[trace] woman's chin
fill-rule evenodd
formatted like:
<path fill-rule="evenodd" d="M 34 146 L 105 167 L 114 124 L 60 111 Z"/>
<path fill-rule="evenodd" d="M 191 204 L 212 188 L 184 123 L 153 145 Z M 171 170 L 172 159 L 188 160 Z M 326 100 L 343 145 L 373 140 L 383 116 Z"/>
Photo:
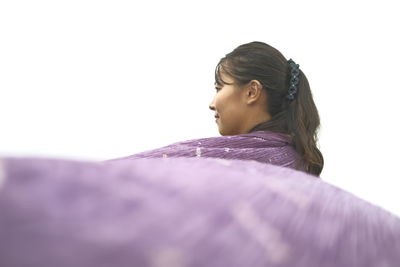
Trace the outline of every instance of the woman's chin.
<path fill-rule="evenodd" d="M 219 132 L 221 136 L 227 136 L 232 134 L 228 134 L 230 133 L 220 127 L 219 128 Z"/>

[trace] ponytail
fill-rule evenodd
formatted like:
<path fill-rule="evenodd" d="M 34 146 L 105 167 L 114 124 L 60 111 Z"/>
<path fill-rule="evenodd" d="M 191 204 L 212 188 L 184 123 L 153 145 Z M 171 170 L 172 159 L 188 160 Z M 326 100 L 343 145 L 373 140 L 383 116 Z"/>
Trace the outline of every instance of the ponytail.
<path fill-rule="evenodd" d="M 288 112 L 287 120 L 288 132 L 292 137 L 293 143 L 296 150 L 300 157 L 297 167 L 299 169 L 303 169 L 308 173 L 318 176 L 322 171 L 324 162 L 322 154 L 317 146 L 318 137 L 317 136 L 317 132 L 319 128 L 320 121 L 317 109 L 313 100 L 309 84 L 306 77 L 300 69 L 298 89 L 296 97 L 288 105 L 287 114 Z"/>

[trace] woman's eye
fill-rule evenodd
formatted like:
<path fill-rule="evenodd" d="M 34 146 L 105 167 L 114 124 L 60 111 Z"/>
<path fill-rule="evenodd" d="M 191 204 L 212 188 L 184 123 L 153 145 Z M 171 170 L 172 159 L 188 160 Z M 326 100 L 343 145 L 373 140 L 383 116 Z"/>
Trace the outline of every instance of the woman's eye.
<path fill-rule="evenodd" d="M 216 91 L 219 92 L 217 91 L 221 90 L 221 88 L 215 87 Z"/>

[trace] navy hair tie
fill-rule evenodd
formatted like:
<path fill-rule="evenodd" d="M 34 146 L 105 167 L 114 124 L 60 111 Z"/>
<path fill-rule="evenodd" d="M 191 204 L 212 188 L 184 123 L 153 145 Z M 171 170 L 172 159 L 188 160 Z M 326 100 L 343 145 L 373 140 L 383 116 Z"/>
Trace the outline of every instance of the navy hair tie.
<path fill-rule="evenodd" d="M 299 64 L 297 64 L 291 59 L 289 59 L 288 62 L 290 69 L 290 79 L 288 93 L 286 97 L 291 101 L 294 99 L 296 94 L 298 90 L 299 78 L 300 71 L 299 70 Z"/>

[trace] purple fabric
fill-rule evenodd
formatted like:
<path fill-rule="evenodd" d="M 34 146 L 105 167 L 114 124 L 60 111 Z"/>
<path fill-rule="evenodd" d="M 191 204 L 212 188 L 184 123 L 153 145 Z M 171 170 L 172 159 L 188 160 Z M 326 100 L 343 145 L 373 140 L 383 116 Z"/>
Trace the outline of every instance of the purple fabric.
<path fill-rule="evenodd" d="M 179 142 L 160 148 L 139 153 L 126 157 L 111 160 L 113 161 L 120 160 L 127 160 L 140 158 L 179 157 L 207 157 L 229 159 L 254 160 L 265 163 L 294 168 L 296 163 L 297 153 L 294 148 L 288 135 L 266 131 L 259 131 L 251 133 L 231 136 L 224 136 L 196 139 Z"/>
<path fill-rule="evenodd" d="M 41 267 L 46 266 L 69 267 L 104 267 L 108 266 L 129 267 L 259 267 L 263 266 L 284 267 L 400 267 L 400 218 L 349 193 L 299 171 L 254 161 L 195 157 L 191 158 L 149 158 L 104 162 L 84 162 L 55 159 L 25 158 L 11 158 L 0 160 L 0 267 Z"/>

